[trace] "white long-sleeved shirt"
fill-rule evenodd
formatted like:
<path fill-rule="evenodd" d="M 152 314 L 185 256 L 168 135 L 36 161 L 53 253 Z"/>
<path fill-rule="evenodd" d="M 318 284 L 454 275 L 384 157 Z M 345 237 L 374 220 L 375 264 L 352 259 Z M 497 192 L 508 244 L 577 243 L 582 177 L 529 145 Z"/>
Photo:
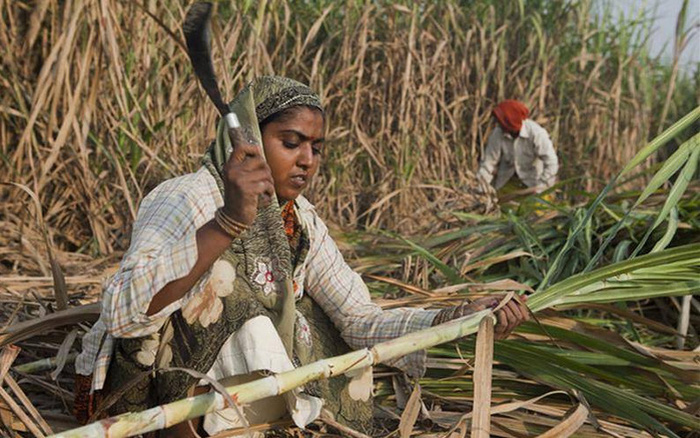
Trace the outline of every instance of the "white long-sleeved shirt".
<path fill-rule="evenodd" d="M 541 191 L 552 186 L 555 182 L 558 169 L 558 160 L 549 135 L 545 129 L 531 119 L 525 119 L 523 123 L 519 136 L 515 139 L 504 131 L 498 126 L 494 129 L 488 139 L 486 148 L 479 167 L 478 176 L 498 189 L 504 186 L 514 174 L 528 187 L 536 187 Z M 497 177 L 493 182 L 495 172 Z"/>
<path fill-rule="evenodd" d="M 166 181 L 153 190 L 143 201 L 134 226 L 131 245 L 124 257 L 118 271 L 111 279 L 103 293 L 101 316 L 83 340 L 83 350 L 76 360 L 76 372 L 82 375 L 93 375 L 92 390 L 103 388 L 116 337 L 143 337 L 157 332 L 170 314 L 183 306 L 204 289 L 211 276 L 211 270 L 182 298 L 151 316 L 145 314 L 152 297 L 167 284 L 188 274 L 197 260 L 196 230 L 214 217 L 215 210 L 224 204 L 214 178 L 203 168 L 196 172 Z M 305 261 L 294 272 L 294 282 L 304 287 L 298 293 L 309 293 L 331 319 L 347 343 L 354 349 L 369 347 L 380 342 L 431 326 L 438 311 L 407 308 L 384 311 L 371 301 L 369 292 L 361 277 L 347 265 L 324 224 L 308 201 L 301 196 L 295 201 L 296 212 L 310 239 L 310 249 Z M 261 352 L 242 346 L 235 340 L 247 337 L 256 339 L 257 333 L 241 333 L 245 326 L 230 336 L 215 365 L 222 373 L 222 354 L 238 354 L 246 362 L 255 363 Z M 414 376 L 422 375 L 425 370 L 425 351 L 407 355 L 390 363 Z M 266 340 L 261 338 L 259 343 L 247 343 L 265 348 Z M 238 372 L 235 366 L 229 366 L 228 371 Z M 240 372 L 255 371 L 249 368 Z"/>

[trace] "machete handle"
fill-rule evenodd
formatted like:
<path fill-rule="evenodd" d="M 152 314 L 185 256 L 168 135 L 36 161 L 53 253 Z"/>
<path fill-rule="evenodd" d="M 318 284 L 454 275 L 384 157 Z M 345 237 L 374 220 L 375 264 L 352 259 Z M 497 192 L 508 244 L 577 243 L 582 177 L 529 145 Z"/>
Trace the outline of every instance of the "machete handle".
<path fill-rule="evenodd" d="M 233 129 L 240 128 L 241 125 L 237 116 L 234 112 L 228 112 L 224 117 L 226 124 L 229 129 Z"/>

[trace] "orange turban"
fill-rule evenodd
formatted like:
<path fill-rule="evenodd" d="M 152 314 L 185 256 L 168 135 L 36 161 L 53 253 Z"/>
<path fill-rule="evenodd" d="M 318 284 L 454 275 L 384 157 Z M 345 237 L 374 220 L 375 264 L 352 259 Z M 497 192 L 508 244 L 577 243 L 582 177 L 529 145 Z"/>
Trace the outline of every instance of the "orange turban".
<path fill-rule="evenodd" d="M 522 123 L 529 115 L 529 110 L 524 104 L 516 100 L 512 100 L 508 99 L 501 102 L 493 109 L 492 113 L 503 129 L 510 133 L 519 133 L 522 127 Z"/>

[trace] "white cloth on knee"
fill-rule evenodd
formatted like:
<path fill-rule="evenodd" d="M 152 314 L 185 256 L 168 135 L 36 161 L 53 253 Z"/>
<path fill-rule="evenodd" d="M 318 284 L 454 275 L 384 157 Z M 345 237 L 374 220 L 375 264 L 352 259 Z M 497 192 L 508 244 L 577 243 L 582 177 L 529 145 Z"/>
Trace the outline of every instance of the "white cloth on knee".
<path fill-rule="evenodd" d="M 258 371 L 269 371 L 273 373 L 279 373 L 295 369 L 272 322 L 267 316 L 258 316 L 245 322 L 240 329 L 229 337 L 220 350 L 215 362 L 207 374 L 210 378 L 219 381 L 235 376 L 243 376 Z M 280 404 L 278 397 L 283 398 L 286 408 L 296 425 L 303 428 L 319 416 L 322 405 L 321 399 L 303 393 L 297 389 L 274 398 Z M 228 429 L 244 427 L 235 409 L 228 408 L 204 416 L 204 430 L 212 435 Z M 274 401 L 266 399 L 261 403 L 255 403 L 248 409 L 243 410 L 249 422 L 263 423 L 279 419 L 285 412 L 279 413 L 279 409 L 267 409 L 271 412 L 262 412 L 265 406 L 272 407 Z M 206 380 L 201 380 L 199 385 L 207 385 Z"/>

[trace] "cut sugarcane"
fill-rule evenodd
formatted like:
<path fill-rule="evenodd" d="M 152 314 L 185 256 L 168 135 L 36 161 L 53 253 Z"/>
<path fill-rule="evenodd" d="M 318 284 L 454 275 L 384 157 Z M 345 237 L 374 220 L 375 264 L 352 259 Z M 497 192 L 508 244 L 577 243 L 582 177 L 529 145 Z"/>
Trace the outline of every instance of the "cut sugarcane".
<path fill-rule="evenodd" d="M 244 384 L 225 388 L 238 404 L 246 404 L 269 397 L 281 394 L 314 380 L 332 377 L 358 370 L 420 350 L 455 340 L 476 332 L 480 322 L 484 317 L 493 317 L 491 310 L 483 310 L 472 315 L 399 337 L 376 345 L 370 349 L 357 350 L 343 355 L 325 359 L 282 373 L 266 377 Z M 82 427 L 54 435 L 55 438 L 102 437 L 116 438 L 132 436 L 166 428 L 182 422 L 226 407 L 223 396 L 215 391 L 187 398 L 136 413 L 129 413 L 95 422 Z"/>

